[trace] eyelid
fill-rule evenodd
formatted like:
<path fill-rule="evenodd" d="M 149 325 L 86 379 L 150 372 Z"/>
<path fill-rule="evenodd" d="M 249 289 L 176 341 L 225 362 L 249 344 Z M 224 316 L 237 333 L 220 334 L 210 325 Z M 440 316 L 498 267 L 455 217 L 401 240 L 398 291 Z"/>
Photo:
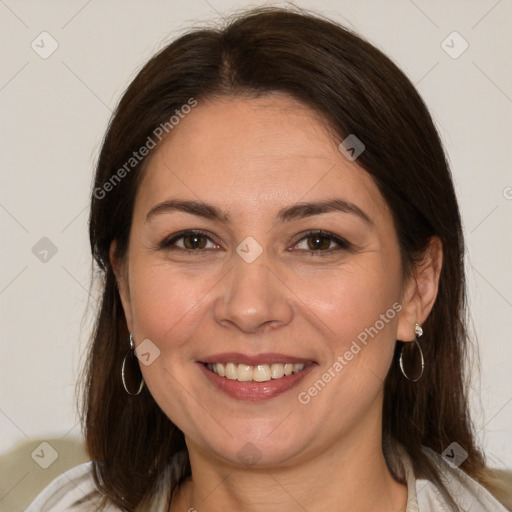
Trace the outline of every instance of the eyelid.
<path fill-rule="evenodd" d="M 339 247 L 326 250 L 311 250 L 297 249 L 301 252 L 313 254 L 330 254 L 336 251 L 343 250 L 349 250 L 353 248 L 353 245 L 345 239 L 331 232 L 319 229 L 313 229 L 300 234 L 298 239 L 294 242 L 292 247 L 294 247 L 307 238 L 317 235 L 331 240 L 336 243 Z M 221 246 L 214 238 L 211 234 L 200 229 L 188 229 L 177 232 L 166 238 L 157 245 L 161 249 L 175 249 L 192 253 L 201 253 L 212 249 L 190 249 L 174 246 L 176 242 L 188 235 L 200 235 L 204 236 L 218 248 Z"/>
<path fill-rule="evenodd" d="M 199 253 L 205 251 L 205 249 L 197 249 L 197 250 L 178 247 L 172 247 L 176 242 L 182 238 L 188 235 L 203 235 L 210 241 L 218 247 L 220 244 L 215 240 L 211 234 L 207 232 L 200 229 L 186 229 L 173 234 L 163 239 L 158 245 L 159 249 L 164 249 L 177 248 L 175 249 L 191 252 L 195 252 Z"/>
<path fill-rule="evenodd" d="M 349 250 L 353 248 L 353 244 L 352 244 L 342 237 L 335 234 L 331 232 L 319 229 L 311 230 L 301 234 L 297 241 L 293 245 L 295 246 L 305 239 L 315 235 L 319 235 L 325 238 L 331 239 L 333 241 L 339 246 L 337 249 L 330 249 L 323 251 L 318 250 L 316 251 L 310 250 L 303 251 L 318 254 L 328 254 L 338 250 Z"/>

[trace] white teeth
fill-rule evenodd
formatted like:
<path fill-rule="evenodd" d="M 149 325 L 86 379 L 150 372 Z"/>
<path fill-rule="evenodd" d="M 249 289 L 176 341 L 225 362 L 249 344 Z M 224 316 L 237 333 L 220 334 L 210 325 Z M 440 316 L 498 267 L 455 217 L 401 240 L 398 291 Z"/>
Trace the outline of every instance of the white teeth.
<path fill-rule="evenodd" d="M 225 367 L 225 377 L 232 380 L 237 380 L 237 369 L 234 363 L 227 363 Z M 216 364 L 220 364 L 222 363 L 218 363 Z"/>
<path fill-rule="evenodd" d="M 284 366 L 281 364 L 272 364 L 270 369 L 271 371 L 271 376 L 273 379 L 277 379 L 283 377 L 284 375 Z"/>
<path fill-rule="evenodd" d="M 223 365 L 219 363 L 212 366 L 215 368 L 215 374 L 216 372 L 219 376 L 224 377 L 225 375 L 225 369 Z"/>
<path fill-rule="evenodd" d="M 253 370 L 253 374 L 252 379 L 257 382 L 261 382 L 270 381 L 272 376 L 271 375 L 271 370 L 268 364 L 263 364 L 261 365 L 257 365 Z"/>
<path fill-rule="evenodd" d="M 244 382 L 251 381 L 253 376 L 253 370 L 251 366 L 242 364 L 239 364 L 237 368 L 237 375 L 236 377 L 238 381 L 242 381 Z"/>
<path fill-rule="evenodd" d="M 264 364 L 253 366 L 243 364 L 227 363 L 207 363 L 207 368 L 218 375 L 233 380 L 237 380 L 243 382 L 253 381 L 258 382 L 264 382 L 298 373 L 304 369 L 305 364 L 301 363 L 296 364 L 288 363 L 284 364 L 276 363 L 270 365 Z"/>

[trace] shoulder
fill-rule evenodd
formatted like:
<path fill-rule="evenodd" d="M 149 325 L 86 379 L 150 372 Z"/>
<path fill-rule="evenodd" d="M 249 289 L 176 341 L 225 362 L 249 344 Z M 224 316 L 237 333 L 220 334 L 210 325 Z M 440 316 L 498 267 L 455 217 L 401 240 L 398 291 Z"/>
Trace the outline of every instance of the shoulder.
<path fill-rule="evenodd" d="M 100 496 L 95 486 L 92 473 L 92 462 L 86 462 L 70 469 L 58 477 L 45 488 L 28 507 L 25 512 L 62 512 L 66 511 L 75 512 L 89 512 L 95 508 L 94 506 L 98 504 Z M 114 512 L 118 509 L 109 508 L 104 511 Z"/>
<path fill-rule="evenodd" d="M 28 507 L 25 512 L 92 512 L 97 510 L 103 512 L 122 512 L 116 507 L 110 504 L 99 510 L 101 496 L 95 485 L 93 474 L 92 463 L 88 461 L 67 471 L 58 477 L 45 488 Z M 157 512 L 163 512 L 168 510 L 167 501 L 170 491 L 169 487 L 171 466 L 162 474 L 157 491 L 147 504 L 140 507 L 140 511 Z"/>
<path fill-rule="evenodd" d="M 483 512 L 508 512 L 508 509 L 503 506 L 486 488 L 466 474 L 465 472 L 450 464 L 440 455 L 428 448 L 424 447 L 423 450 L 425 453 L 439 469 L 443 481 L 450 495 L 462 510 L 473 510 Z M 426 512 L 444 510 L 449 510 L 447 502 L 440 491 L 434 483 L 425 479 L 416 479 L 416 492 L 418 507 L 420 512 Z"/>

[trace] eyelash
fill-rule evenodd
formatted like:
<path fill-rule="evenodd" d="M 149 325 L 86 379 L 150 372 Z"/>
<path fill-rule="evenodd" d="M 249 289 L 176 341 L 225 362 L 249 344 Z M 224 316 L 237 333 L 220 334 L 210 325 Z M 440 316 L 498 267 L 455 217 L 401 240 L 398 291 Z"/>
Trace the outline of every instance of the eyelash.
<path fill-rule="evenodd" d="M 327 256 L 339 250 L 350 250 L 353 246 L 346 240 L 330 232 L 321 230 L 312 230 L 303 234 L 303 236 L 293 245 L 296 246 L 301 242 L 315 236 L 319 238 L 325 238 L 336 243 L 340 247 L 333 249 L 332 248 L 325 250 L 310 250 L 298 249 L 299 251 L 307 253 L 313 256 Z M 189 235 L 198 235 L 203 236 L 216 245 L 218 245 L 207 233 L 200 230 L 184 230 L 186 231 L 179 232 L 164 240 L 159 244 L 159 248 L 163 250 L 176 250 L 185 251 L 190 254 L 194 253 L 198 255 L 212 249 L 192 249 L 177 247 L 174 244 L 178 241 Z"/>

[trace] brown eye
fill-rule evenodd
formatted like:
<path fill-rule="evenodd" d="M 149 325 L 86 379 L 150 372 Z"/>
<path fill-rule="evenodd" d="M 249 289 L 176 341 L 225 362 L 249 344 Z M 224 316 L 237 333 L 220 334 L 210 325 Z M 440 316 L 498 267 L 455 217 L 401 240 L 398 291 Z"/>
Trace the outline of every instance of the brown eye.
<path fill-rule="evenodd" d="M 206 239 L 208 238 L 201 234 L 188 234 L 182 237 L 183 241 L 183 244 L 186 249 L 204 249 L 206 245 Z"/>
<path fill-rule="evenodd" d="M 343 249 L 350 249 L 351 244 L 345 240 L 329 232 L 317 231 L 313 231 L 308 233 L 302 238 L 299 241 L 295 246 L 296 249 L 311 253 L 329 253 Z"/>
<path fill-rule="evenodd" d="M 160 244 L 160 248 L 170 250 L 178 249 L 199 252 L 208 249 L 213 249 L 218 247 L 211 239 L 211 238 L 202 232 L 194 231 L 185 231 L 174 235 L 172 237 L 165 240 Z"/>
<path fill-rule="evenodd" d="M 310 250 L 325 250 L 329 249 L 332 239 L 329 238 L 322 235 L 311 236 L 307 237 L 307 245 Z"/>

